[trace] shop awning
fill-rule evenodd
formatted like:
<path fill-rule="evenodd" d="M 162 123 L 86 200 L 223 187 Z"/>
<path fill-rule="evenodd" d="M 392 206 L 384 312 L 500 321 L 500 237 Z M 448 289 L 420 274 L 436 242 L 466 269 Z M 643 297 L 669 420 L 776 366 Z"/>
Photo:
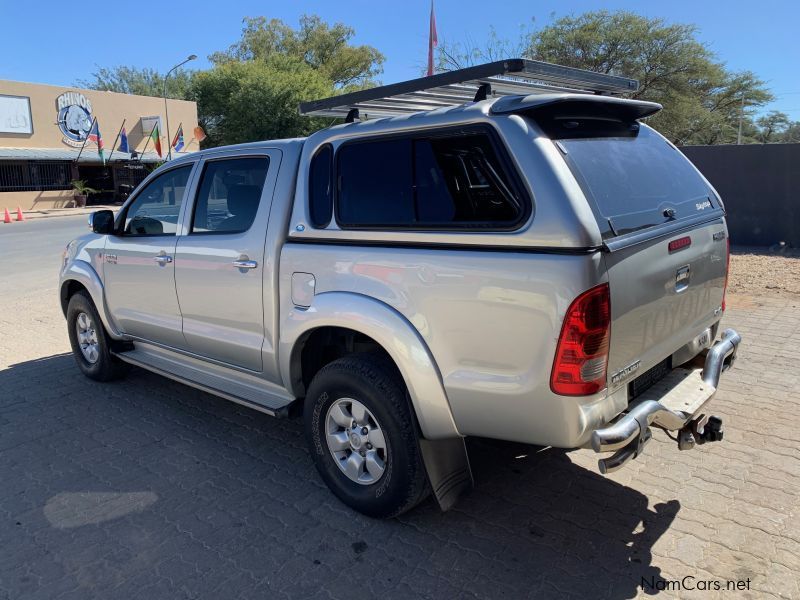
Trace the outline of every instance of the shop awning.
<path fill-rule="evenodd" d="M 0 147 L 0 160 L 62 161 L 75 161 L 78 157 L 80 148 L 28 148 Z M 79 164 L 101 164 L 96 147 L 86 147 L 80 157 Z M 135 159 L 136 162 L 149 163 L 156 163 L 165 160 L 154 152 L 147 152 Z M 111 163 L 131 161 L 131 154 L 115 150 L 111 158 Z M 106 150 L 106 156 L 110 155 L 110 150 Z"/>

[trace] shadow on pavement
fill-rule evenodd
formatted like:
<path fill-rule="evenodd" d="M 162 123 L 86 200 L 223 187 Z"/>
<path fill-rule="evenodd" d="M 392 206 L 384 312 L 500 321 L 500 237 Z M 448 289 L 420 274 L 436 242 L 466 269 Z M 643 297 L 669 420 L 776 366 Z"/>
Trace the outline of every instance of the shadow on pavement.
<path fill-rule="evenodd" d="M 349 597 L 381 598 L 527 597 L 626 598 L 637 596 L 642 579 L 659 581 L 660 569 L 652 562 L 651 547 L 669 527 L 681 507 L 676 500 L 650 507 L 645 495 L 573 464 L 565 451 L 482 440 L 468 441 L 477 487 L 450 512 L 442 514 L 430 499 L 398 520 L 376 521 L 354 513 L 339 503 L 322 484 L 306 454 L 300 421 L 277 420 L 137 369 L 123 381 L 103 385 L 82 378 L 69 354 L 16 364 L 0 373 L 0 597 L 184 597 Z"/>

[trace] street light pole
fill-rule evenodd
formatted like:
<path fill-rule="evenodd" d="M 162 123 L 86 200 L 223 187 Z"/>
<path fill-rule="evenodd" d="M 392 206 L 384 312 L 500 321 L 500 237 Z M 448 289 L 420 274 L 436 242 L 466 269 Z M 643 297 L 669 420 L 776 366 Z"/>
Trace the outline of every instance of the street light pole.
<path fill-rule="evenodd" d="M 163 94 L 165 109 L 166 128 L 168 148 L 168 160 L 171 160 L 171 143 L 169 125 L 168 107 L 167 98 L 167 80 L 170 74 L 174 71 L 188 62 L 196 59 L 197 55 L 191 54 L 187 59 L 171 68 L 164 77 L 163 88 Z"/>

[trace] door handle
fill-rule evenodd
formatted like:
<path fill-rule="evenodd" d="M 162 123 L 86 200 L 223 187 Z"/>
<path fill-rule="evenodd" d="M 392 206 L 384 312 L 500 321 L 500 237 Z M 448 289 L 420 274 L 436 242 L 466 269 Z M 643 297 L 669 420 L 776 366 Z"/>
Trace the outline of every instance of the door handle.
<path fill-rule="evenodd" d="M 239 269 L 252 269 L 257 268 L 258 264 L 257 261 L 251 260 L 236 260 L 231 264 L 235 267 Z"/>
<path fill-rule="evenodd" d="M 172 257 L 167 255 L 159 255 L 154 257 L 154 261 L 158 263 L 161 266 L 172 262 Z"/>

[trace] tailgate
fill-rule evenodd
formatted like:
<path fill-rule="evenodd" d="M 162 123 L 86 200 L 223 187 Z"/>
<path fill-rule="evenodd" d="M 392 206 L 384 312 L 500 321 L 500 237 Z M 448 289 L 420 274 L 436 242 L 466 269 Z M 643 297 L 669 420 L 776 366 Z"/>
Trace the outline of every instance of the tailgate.
<path fill-rule="evenodd" d="M 611 298 L 611 332 L 608 368 L 608 384 L 612 391 L 664 360 L 689 343 L 694 343 L 697 351 L 710 345 L 712 341 L 705 331 L 720 318 L 726 276 L 727 252 L 725 224 L 721 218 L 671 236 L 627 247 L 605 255 Z M 679 240 L 684 247 L 670 252 L 669 244 Z"/>
<path fill-rule="evenodd" d="M 707 329 L 721 317 L 727 268 L 727 234 L 722 203 L 710 185 L 678 149 L 646 125 L 622 119 L 562 115 L 544 124 L 584 192 L 600 229 L 606 251 L 604 255 L 610 291 L 611 321 L 609 357 L 607 375 L 610 392 L 657 365 L 659 374 L 674 366 L 667 361 L 673 353 L 689 345 L 676 359 L 676 363 L 687 360 L 712 342 Z"/>

